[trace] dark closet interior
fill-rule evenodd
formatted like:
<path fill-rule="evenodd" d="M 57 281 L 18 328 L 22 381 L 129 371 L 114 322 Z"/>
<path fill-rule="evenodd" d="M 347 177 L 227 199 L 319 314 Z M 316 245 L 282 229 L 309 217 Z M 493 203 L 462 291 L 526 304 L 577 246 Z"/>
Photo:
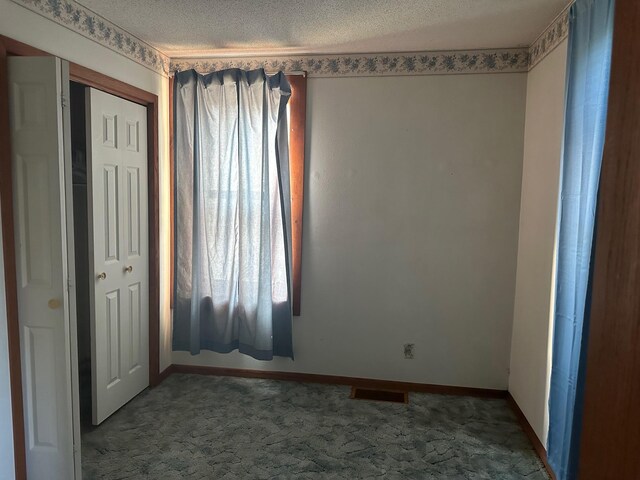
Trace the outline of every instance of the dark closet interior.
<path fill-rule="evenodd" d="M 87 144 L 85 114 L 85 96 L 86 86 L 70 81 L 71 134 L 72 160 L 75 260 L 76 282 L 78 362 L 80 409 L 81 426 L 83 430 L 91 427 L 92 400 L 91 395 L 91 340 L 90 325 L 89 256 L 87 180 Z"/>

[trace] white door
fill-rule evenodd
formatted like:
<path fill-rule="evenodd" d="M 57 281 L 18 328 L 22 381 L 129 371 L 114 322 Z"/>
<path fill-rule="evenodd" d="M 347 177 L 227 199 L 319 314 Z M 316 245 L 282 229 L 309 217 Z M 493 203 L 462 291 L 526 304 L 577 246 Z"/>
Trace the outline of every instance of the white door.
<path fill-rule="evenodd" d="M 67 230 L 68 223 L 72 227 L 72 218 L 67 218 L 67 185 L 71 173 L 65 170 L 64 154 L 68 147 L 68 121 L 63 121 L 62 94 L 68 87 L 68 64 L 54 57 L 8 57 L 11 132 L 16 262 L 26 443 L 28 479 L 75 479 L 73 454 L 74 420 L 72 409 L 72 350 L 75 346 L 70 317 L 74 310 L 75 299 L 68 290 L 73 278 L 69 276 Z"/>
<path fill-rule="evenodd" d="M 146 108 L 142 106 L 94 89 L 87 89 L 88 182 L 90 269 L 93 286 L 91 290 L 92 381 L 93 423 L 97 425 L 147 387 L 149 383 L 148 338 L 148 285 L 147 142 Z"/>

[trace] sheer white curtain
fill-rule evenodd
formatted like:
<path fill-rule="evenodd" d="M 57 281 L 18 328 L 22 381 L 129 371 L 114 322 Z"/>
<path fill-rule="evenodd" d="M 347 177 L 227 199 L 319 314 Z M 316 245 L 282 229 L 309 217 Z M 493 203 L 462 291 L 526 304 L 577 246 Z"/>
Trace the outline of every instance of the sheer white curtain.
<path fill-rule="evenodd" d="M 202 348 L 224 353 L 237 349 L 258 359 L 269 360 L 275 355 L 292 357 L 290 283 L 290 205 L 288 151 L 288 134 L 286 108 L 291 89 L 283 73 L 267 76 L 263 70 L 246 71 L 232 69 L 201 75 L 192 70 L 178 73 L 174 77 L 175 179 L 175 282 L 173 348 L 197 354 Z"/>

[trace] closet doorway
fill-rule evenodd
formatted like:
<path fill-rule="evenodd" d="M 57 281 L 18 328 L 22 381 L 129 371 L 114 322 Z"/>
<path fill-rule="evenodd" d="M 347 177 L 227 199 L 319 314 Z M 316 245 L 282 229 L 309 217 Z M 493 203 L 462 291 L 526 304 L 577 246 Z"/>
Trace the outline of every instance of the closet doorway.
<path fill-rule="evenodd" d="M 148 245 L 147 146 L 144 140 L 147 136 L 146 109 L 142 106 L 76 82 L 71 82 L 70 91 L 73 194 L 79 380 L 81 421 L 84 429 L 89 424 L 98 425 L 149 385 Z"/>
<path fill-rule="evenodd" d="M 80 398 L 92 398 L 86 423 L 98 424 L 143 389 L 159 382 L 159 246 L 157 130 L 158 126 L 158 96 L 4 37 L 0 37 L 0 65 L 7 74 L 1 93 L 0 114 L 9 121 L 0 124 L 2 138 L 0 184 L 4 248 L 16 477 L 38 477 L 38 471 L 64 478 L 81 478 Z M 38 67 L 45 69 L 52 85 L 33 85 L 33 65 L 14 59 L 8 69 L 10 57 L 41 57 Z M 29 135 L 33 136 L 33 145 L 44 143 L 37 130 L 45 131 L 45 123 L 51 139 L 45 156 L 30 152 Z M 74 226 L 73 215 L 84 207 L 73 198 L 81 199 L 83 160 L 85 164 L 85 219 Z M 89 359 L 90 383 L 79 382 L 80 361 Z M 23 65 L 22 79 L 10 77 L 19 64 Z M 75 250 L 75 240 L 85 236 L 86 242 Z M 50 291 L 38 291 L 50 278 Z M 26 153 L 20 158 L 13 154 L 21 148 Z M 36 308 L 42 314 L 27 313 Z M 13 131 L 16 124 L 24 131 Z"/>

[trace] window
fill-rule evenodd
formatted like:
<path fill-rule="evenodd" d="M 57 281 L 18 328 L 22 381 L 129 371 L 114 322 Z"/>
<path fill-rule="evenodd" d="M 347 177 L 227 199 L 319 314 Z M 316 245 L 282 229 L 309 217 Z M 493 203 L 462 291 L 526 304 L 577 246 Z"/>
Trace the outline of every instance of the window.
<path fill-rule="evenodd" d="M 301 311 L 301 272 L 302 250 L 302 224 L 304 188 L 305 129 L 306 121 L 306 75 L 286 75 L 292 89 L 292 93 L 289 103 L 289 130 L 291 209 L 292 241 L 292 303 L 294 316 L 299 316 Z M 173 78 L 169 80 L 169 121 L 170 143 L 170 173 L 171 195 L 173 200 L 174 184 L 174 150 L 173 125 L 174 121 L 173 104 Z M 170 203 L 170 271 L 171 305 L 173 308 L 174 274 L 174 204 L 172 199 Z"/>

